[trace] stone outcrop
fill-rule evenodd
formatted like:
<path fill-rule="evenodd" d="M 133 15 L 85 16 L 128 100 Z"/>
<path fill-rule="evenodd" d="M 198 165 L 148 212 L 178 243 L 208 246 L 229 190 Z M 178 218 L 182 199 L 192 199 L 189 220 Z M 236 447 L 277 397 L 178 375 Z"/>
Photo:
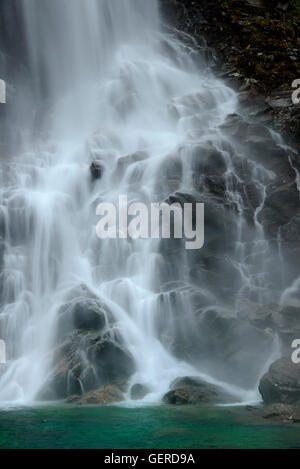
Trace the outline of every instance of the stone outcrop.
<path fill-rule="evenodd" d="M 197 367 L 201 362 L 201 371 L 209 373 L 213 366 L 214 376 L 221 380 L 243 387 L 253 385 L 265 363 L 265 357 L 269 355 L 274 338 L 272 331 L 262 330 L 251 324 L 246 320 L 242 320 L 218 308 L 210 307 L 195 314 L 195 319 L 190 328 L 188 321 L 178 321 L 178 330 L 172 350 L 177 357 L 192 363 Z"/>
<path fill-rule="evenodd" d="M 171 390 L 163 397 L 164 404 L 181 405 L 212 404 L 234 402 L 234 398 L 217 386 L 216 386 L 196 377 L 186 377 L 177 379 L 170 386 Z"/>
<path fill-rule="evenodd" d="M 94 390 L 101 386 L 116 385 L 122 389 L 126 388 L 128 379 L 136 371 L 133 358 L 125 347 L 121 335 L 115 326 L 112 314 L 104 303 L 85 287 L 82 286 L 71 294 L 71 300 L 62 307 L 58 316 L 57 331 L 58 344 L 53 352 L 53 368 L 48 380 L 39 394 L 38 398 L 44 400 L 65 399 L 73 395 L 81 395 Z"/>
<path fill-rule="evenodd" d="M 259 385 L 259 390 L 265 403 L 268 404 L 278 403 L 289 404 L 295 404 L 300 405 L 300 367 L 292 362 L 291 358 L 287 357 L 279 360 L 272 364 L 269 370 L 262 378 Z"/>

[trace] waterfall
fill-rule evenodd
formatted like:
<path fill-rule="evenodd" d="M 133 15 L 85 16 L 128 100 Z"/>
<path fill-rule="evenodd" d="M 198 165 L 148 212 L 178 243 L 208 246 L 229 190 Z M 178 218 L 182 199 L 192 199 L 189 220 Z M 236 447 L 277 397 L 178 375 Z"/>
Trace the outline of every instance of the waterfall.
<path fill-rule="evenodd" d="M 269 300 L 266 260 L 270 250 L 259 221 L 259 215 L 264 203 L 266 186 L 272 178 L 272 173 L 254 162 L 243 169 L 244 150 L 226 131 L 228 120 L 237 111 L 237 94 L 212 74 L 204 60 L 195 61 L 192 49 L 162 28 L 158 0 L 21 0 L 19 7 L 23 26 L 26 55 L 26 74 L 23 91 L 17 93 L 16 109 L 21 109 L 15 138 L 22 149 L 5 160 L 1 167 L 1 193 L 0 222 L 2 238 L 0 338 L 6 341 L 8 365 L 0 380 L 0 401 L 33 402 L 55 368 L 53 358 L 62 326 L 60 322 L 64 305 L 76 298 L 74 291 L 88 291 L 93 300 L 102 302 L 113 318 L 107 332 L 110 341 L 120 341 L 135 363 L 128 383 L 145 383 L 151 390 L 148 401 L 158 401 L 167 390 L 173 379 L 182 376 L 200 376 L 212 383 L 218 383 L 244 401 L 256 395 L 257 380 L 276 348 L 275 341 L 258 342 L 254 332 L 243 325 L 244 336 L 234 335 L 231 346 L 237 354 L 231 359 L 230 351 L 222 350 L 222 331 L 215 336 L 214 329 L 229 318 L 232 329 L 238 327 L 236 300 L 248 299 L 262 303 Z M 187 251 L 180 240 L 111 239 L 99 240 L 96 234 L 96 207 L 100 201 L 117 204 L 120 195 L 127 195 L 129 202 L 200 201 L 206 204 L 205 247 L 198 251 Z M 242 195 L 245 185 L 244 172 L 249 178 L 258 201 L 250 215 Z M 101 178 L 92 180 L 89 166 L 94 160 L 101 169 Z M 81 369 L 80 386 L 86 391 L 85 371 Z M 87 353 L 81 339 L 79 353 L 83 362 Z"/>

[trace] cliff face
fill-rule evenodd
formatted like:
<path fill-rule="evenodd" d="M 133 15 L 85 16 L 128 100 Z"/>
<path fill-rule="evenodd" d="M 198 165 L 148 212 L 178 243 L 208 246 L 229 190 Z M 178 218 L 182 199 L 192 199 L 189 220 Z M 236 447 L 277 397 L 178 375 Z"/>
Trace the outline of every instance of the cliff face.
<path fill-rule="evenodd" d="M 251 92 L 250 103 L 253 98 L 253 93 L 263 95 L 273 120 L 273 126 L 291 142 L 298 146 L 300 131 L 300 105 L 292 103 L 292 93 L 296 90 L 292 87 L 293 81 L 300 78 L 300 9 L 298 1 L 282 2 L 277 7 L 277 2 L 257 0 L 242 1 L 238 0 L 161 0 L 162 10 L 168 22 L 180 30 L 184 31 L 200 42 L 205 38 L 209 47 L 213 48 L 215 53 L 212 65 L 217 74 L 238 90 Z"/>
<path fill-rule="evenodd" d="M 299 276 L 299 217 L 300 211 L 298 178 L 300 169 L 300 105 L 293 102 L 292 97 L 296 85 L 294 81 L 300 79 L 300 6 L 298 1 L 283 2 L 256 0 L 243 1 L 235 0 L 161 0 L 161 7 L 167 23 L 173 25 L 176 35 L 181 30 L 187 34 L 186 39 L 194 41 L 194 48 L 203 54 L 203 38 L 206 42 L 207 49 L 213 52 L 206 55 L 215 74 L 224 80 L 239 92 L 240 108 L 231 123 L 234 136 L 241 128 L 241 114 L 261 123 L 253 129 L 252 137 L 241 138 L 245 143 L 252 139 L 257 143 L 262 135 L 261 147 L 256 147 L 256 159 L 264 166 L 275 172 L 275 181 L 267 187 L 264 205 L 259 216 L 267 237 L 275 243 L 279 235 L 282 241 L 282 254 L 288 268 L 288 275 L 291 281 Z M 279 337 L 282 347 L 282 353 L 285 357 L 273 364 L 266 375 L 261 379 L 260 391 L 266 404 L 279 403 L 284 407 L 274 408 L 264 418 L 277 417 L 282 419 L 295 414 L 295 409 L 286 405 L 299 405 L 300 382 L 299 377 L 299 365 L 292 364 L 291 355 L 292 351 L 291 346 L 293 340 L 299 337 L 300 318 L 299 305 L 283 307 L 275 304 L 260 307 L 244 303 L 240 316 L 258 329 L 274 331 Z M 274 127 L 294 149 L 293 155 L 278 153 L 274 145 L 261 132 L 264 125 Z M 252 158 L 255 152 L 252 146 L 251 150 Z"/>

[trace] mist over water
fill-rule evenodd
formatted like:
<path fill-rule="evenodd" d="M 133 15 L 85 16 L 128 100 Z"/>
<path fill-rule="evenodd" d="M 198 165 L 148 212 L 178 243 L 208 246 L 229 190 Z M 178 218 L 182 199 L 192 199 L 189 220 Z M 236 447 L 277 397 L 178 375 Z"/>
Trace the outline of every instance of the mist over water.
<path fill-rule="evenodd" d="M 260 341 L 253 331 L 243 328 L 244 334 L 234 336 L 231 347 L 238 351 L 231 360 L 231 351 L 222 350 L 221 332 L 214 334 L 225 316 L 235 318 L 238 302 L 247 299 L 263 303 L 270 300 L 268 260 L 272 253 L 259 222 L 259 215 L 264 203 L 266 185 L 272 180 L 272 173 L 253 162 L 246 170 L 255 188 L 258 202 L 250 215 L 246 209 L 244 201 L 237 189 L 238 183 L 243 184 L 241 170 L 244 150 L 223 131 L 226 118 L 237 111 L 236 93 L 213 76 L 204 61 L 195 61 L 192 50 L 162 29 L 158 2 L 153 0 L 23 0 L 20 4 L 28 58 L 28 75 L 17 105 L 22 117 L 21 130 L 16 137 L 23 150 L 1 166 L 1 196 L 0 221 L 4 239 L 0 323 L 1 338 L 6 341 L 9 364 L 0 379 L 0 401 L 34 402 L 54 368 L 53 355 L 60 331 L 58 325 L 62 307 L 84 289 L 105 304 L 113 316 L 113 326 L 106 331 L 112 341 L 121 340 L 134 359 L 135 369 L 129 380 L 131 384 L 144 383 L 152 389 L 145 401 L 158 402 L 174 379 L 180 376 L 201 376 L 209 382 L 219 384 L 241 401 L 256 399 L 258 379 L 278 352 L 277 340 Z M 118 203 L 119 195 L 128 195 L 128 202 L 197 201 L 206 203 L 205 247 L 199 251 L 186 251 L 182 240 L 99 240 L 96 234 L 96 208 L 100 201 Z M 89 166 L 96 160 L 102 169 L 102 178 L 92 182 Z M 228 204 L 222 204 L 214 185 L 222 186 Z M 82 342 L 77 353 L 86 356 Z M 82 379 L 82 392 L 86 390 Z"/>

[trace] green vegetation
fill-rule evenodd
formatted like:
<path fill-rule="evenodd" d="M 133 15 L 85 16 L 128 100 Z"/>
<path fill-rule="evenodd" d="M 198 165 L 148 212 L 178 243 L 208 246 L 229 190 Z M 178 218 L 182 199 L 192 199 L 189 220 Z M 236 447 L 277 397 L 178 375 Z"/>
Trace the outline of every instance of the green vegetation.
<path fill-rule="evenodd" d="M 220 41 L 234 47 L 222 51 L 226 55 L 230 54 L 230 62 L 247 77 L 257 80 L 261 87 L 269 91 L 273 89 L 290 89 L 294 79 L 300 77 L 300 62 L 296 52 L 300 49 L 299 23 L 300 19 L 300 0 L 292 0 L 287 11 L 283 11 L 274 7 L 274 2 L 260 2 L 266 6 L 259 8 L 250 6 L 239 0 L 217 0 L 211 7 L 211 19 L 214 23 L 215 35 L 220 37 Z"/>

